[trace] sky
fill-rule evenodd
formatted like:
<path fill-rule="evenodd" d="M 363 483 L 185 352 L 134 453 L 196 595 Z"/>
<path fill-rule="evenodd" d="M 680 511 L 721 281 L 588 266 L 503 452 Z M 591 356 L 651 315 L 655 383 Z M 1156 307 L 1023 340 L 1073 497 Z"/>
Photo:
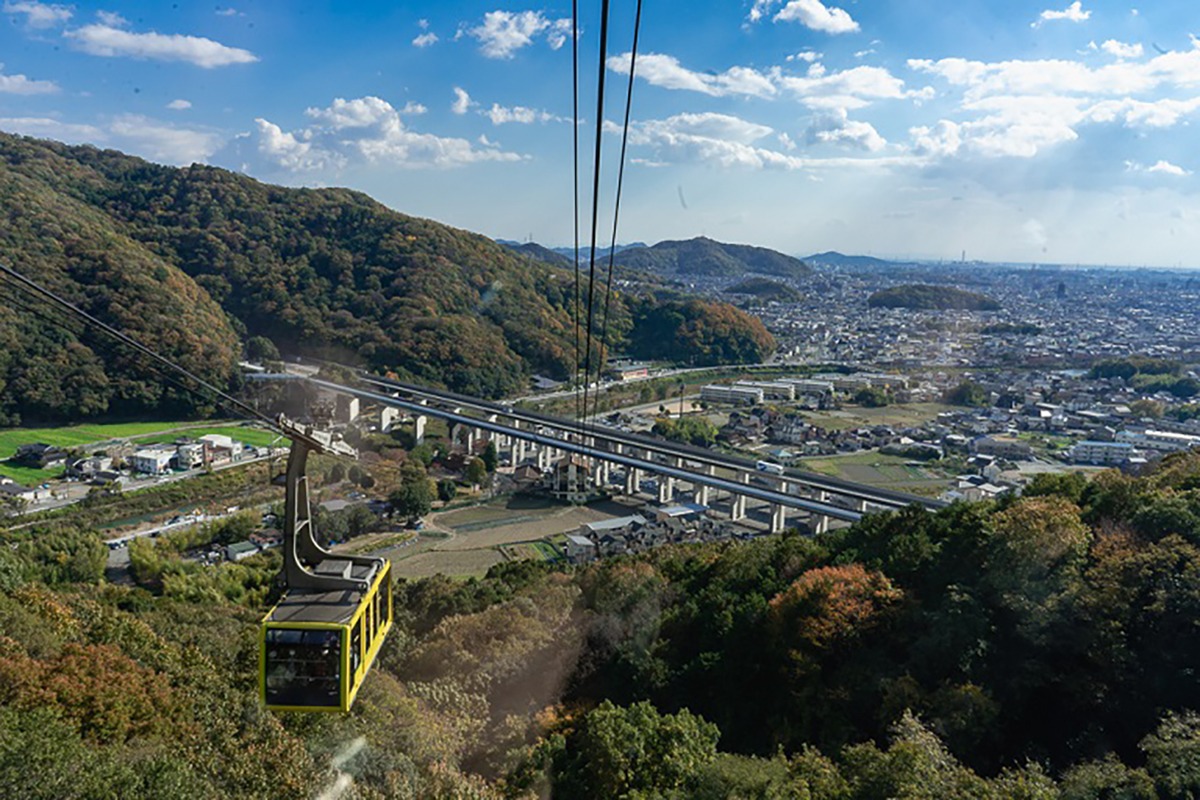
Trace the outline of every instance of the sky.
<path fill-rule="evenodd" d="M 601 24 L 599 0 L 579 0 L 580 124 L 573 126 L 571 3 L 434 2 L 113 2 L 64 4 L 4 0 L 0 10 L 0 130 L 117 149 L 165 164 L 209 163 L 282 185 L 354 187 L 397 210 L 496 237 L 561 245 L 572 242 L 572 130 L 579 134 L 582 239 L 588 241 L 595 122 L 602 119 L 599 240 L 609 239 L 630 64 L 635 78 L 617 240 L 654 242 L 702 235 L 802 255 L 829 250 L 889 257 L 1108 265 L 1200 266 L 1200 159 L 1193 124 L 1200 116 L 1200 11 L 1195 1 L 1024 0 L 649 0 L 643 9 L 636 60 L 631 59 L 635 0 L 613 0 L 604 63 L 605 105 L 597 114 Z"/>

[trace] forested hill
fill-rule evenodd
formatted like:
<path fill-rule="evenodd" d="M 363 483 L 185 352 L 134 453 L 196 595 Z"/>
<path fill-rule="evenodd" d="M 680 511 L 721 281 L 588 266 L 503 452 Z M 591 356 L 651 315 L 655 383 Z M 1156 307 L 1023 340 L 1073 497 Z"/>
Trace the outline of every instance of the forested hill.
<path fill-rule="evenodd" d="M 913 284 L 893 287 L 875 292 L 867 299 L 870 307 L 901 308 L 920 310 L 962 310 L 991 311 L 1000 309 L 1000 304 L 993 299 L 984 295 L 951 287 Z"/>
<path fill-rule="evenodd" d="M 278 549 L 235 563 L 204 565 L 183 556 L 195 547 L 195 530 L 136 540 L 128 549 L 135 587 L 104 583 L 106 548 L 81 515 L 38 523 L 30 530 L 0 533 L 0 798 L 384 798 L 579 798 L 909 800 L 1182 800 L 1200 797 L 1200 636 L 1200 452 L 1164 457 L 1147 477 L 1038 475 L 1020 498 L 868 515 L 851 527 L 813 536 L 795 534 L 669 546 L 566 570 L 530 560 L 498 563 L 484 578 L 461 580 L 440 575 L 395 585 L 396 622 L 350 713 L 323 716 L 264 712 L 257 699 L 257 621 L 271 604 Z M 235 489 L 240 476 L 227 470 L 205 479 Z M 236 517 L 202 535 L 221 538 L 233 533 Z"/>
<path fill-rule="evenodd" d="M 670 276 L 736 277 L 749 272 L 784 277 L 803 277 L 812 271 L 803 261 L 767 248 L 723 243 L 704 237 L 697 238 L 681 241 L 665 241 L 648 248 L 630 248 L 617 254 L 617 261 L 624 266 Z"/>
<path fill-rule="evenodd" d="M 4 257 L 18 269 L 64 293 L 93 313 L 219 384 L 233 380 L 243 338 L 264 335 L 286 352 L 323 356 L 491 397 L 522 390 L 534 371 L 565 379 L 574 369 L 573 280 L 567 271 L 519 256 L 485 237 L 393 211 L 362 194 L 342 189 L 291 189 L 267 185 L 236 173 L 200 165 L 180 169 L 153 164 L 124 154 L 0 134 L 0 202 L 5 223 L 0 233 Z M 106 342 L 80 337 L 19 309 L 24 301 L 0 304 L 0 423 L 86 417 L 119 410 L 123 415 L 191 410 L 191 400 L 165 394 L 160 382 L 128 364 Z M 610 345 L 621 346 L 632 325 L 623 299 L 613 301 Z"/>

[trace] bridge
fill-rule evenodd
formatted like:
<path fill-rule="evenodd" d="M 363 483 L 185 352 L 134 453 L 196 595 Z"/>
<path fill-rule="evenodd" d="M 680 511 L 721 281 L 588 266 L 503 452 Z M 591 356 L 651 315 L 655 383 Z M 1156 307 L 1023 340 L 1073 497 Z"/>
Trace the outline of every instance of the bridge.
<path fill-rule="evenodd" d="M 935 510 L 946 504 L 907 493 L 873 487 L 812 472 L 784 469 L 781 474 L 760 471 L 754 462 L 702 448 L 531 411 L 446 391 L 367 375 L 359 376 L 366 389 L 319 379 L 284 375 L 255 375 L 254 379 L 303 381 L 317 387 L 406 412 L 413 418 L 418 442 L 422 439 L 427 418 L 443 419 L 456 437 L 464 434 L 469 449 L 479 437 L 495 438 L 498 447 L 511 448 L 511 462 L 514 466 L 532 456 L 543 470 L 568 453 L 584 458 L 596 486 L 610 485 L 610 467 L 624 468 L 623 492 L 632 495 L 639 490 L 643 475 L 656 476 L 659 502 L 673 501 L 676 481 L 691 485 L 696 503 L 709 507 L 710 491 L 728 492 L 730 499 L 729 518 L 736 521 L 746 517 L 748 499 L 764 503 L 770 507 L 769 530 L 780 533 L 786 526 L 788 512 L 803 512 L 814 532 L 826 531 L 831 520 L 855 522 L 871 510 L 889 510 L 916 504 Z"/>

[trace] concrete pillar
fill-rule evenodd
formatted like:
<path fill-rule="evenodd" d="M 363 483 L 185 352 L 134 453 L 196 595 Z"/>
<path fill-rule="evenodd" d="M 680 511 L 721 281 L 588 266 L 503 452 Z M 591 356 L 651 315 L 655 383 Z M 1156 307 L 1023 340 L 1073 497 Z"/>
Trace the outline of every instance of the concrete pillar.
<path fill-rule="evenodd" d="M 425 415 L 417 415 L 414 420 L 414 440 L 417 445 L 424 444 L 426 426 L 428 419 Z"/>
<path fill-rule="evenodd" d="M 477 439 L 480 433 L 478 429 L 472 428 L 467 428 L 466 443 L 466 449 L 468 454 L 474 453 Z"/>
<path fill-rule="evenodd" d="M 388 433 L 401 415 L 400 409 L 388 406 L 381 408 L 380 425 L 380 432 Z"/>
<path fill-rule="evenodd" d="M 732 498 L 731 520 L 736 521 L 744 519 L 746 510 L 746 499 L 744 495 L 738 494 Z M 750 475 L 747 473 L 741 473 L 738 479 L 740 483 L 748 485 L 750 482 Z"/>
<path fill-rule="evenodd" d="M 696 488 L 694 495 L 694 502 L 700 505 L 707 506 L 709 502 L 710 486 L 703 484 L 699 484 Z M 715 466 L 709 465 L 704 470 L 706 475 L 715 476 L 716 471 Z"/>
<path fill-rule="evenodd" d="M 658 503 L 663 504 L 669 503 L 673 497 L 674 486 L 672 478 L 665 476 L 659 476 L 658 481 Z"/>
<path fill-rule="evenodd" d="M 786 507 L 781 504 L 773 504 L 771 509 L 770 524 L 770 533 L 782 533 L 786 527 Z"/>
<path fill-rule="evenodd" d="M 544 471 L 549 467 L 550 461 L 550 449 L 544 446 L 539 446 L 537 452 L 537 465 L 540 470 Z"/>
<path fill-rule="evenodd" d="M 861 513 L 866 513 L 867 509 L 868 503 L 865 499 L 859 499 L 856 503 L 856 510 Z"/>
<path fill-rule="evenodd" d="M 822 515 L 814 515 L 809 519 L 814 533 L 819 534 L 823 534 L 828 531 L 829 523 L 829 517 Z"/>

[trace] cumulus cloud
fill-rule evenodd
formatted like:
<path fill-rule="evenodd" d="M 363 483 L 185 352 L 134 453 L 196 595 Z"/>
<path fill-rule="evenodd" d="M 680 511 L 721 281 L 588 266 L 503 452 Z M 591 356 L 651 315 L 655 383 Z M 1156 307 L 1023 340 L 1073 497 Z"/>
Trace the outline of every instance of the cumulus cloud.
<path fill-rule="evenodd" d="M 55 93 L 59 91 L 59 86 L 54 81 L 30 79 L 23 74 L 6 75 L 2 73 L 4 65 L 0 63 L 0 93 L 23 95 L 30 95 Z"/>
<path fill-rule="evenodd" d="M 1178 177 L 1184 177 L 1192 174 L 1191 171 L 1185 169 L 1168 161 L 1159 159 L 1156 163 L 1148 167 L 1136 162 L 1128 161 L 1125 164 L 1126 170 L 1130 172 L 1139 172 L 1163 174 Z"/>
<path fill-rule="evenodd" d="M 466 139 L 442 137 L 409 129 L 402 119 L 403 110 L 398 110 L 381 98 L 369 96 L 350 100 L 337 98 L 327 108 L 310 108 L 305 112 L 313 124 L 297 131 L 284 131 L 280 126 L 261 118 L 256 120 L 257 131 L 250 136 L 257 154 L 270 168 L 299 173 L 342 168 L 354 163 L 384 164 L 406 168 L 429 167 L 454 167 L 484 161 L 513 161 L 522 159 L 520 155 L 495 148 L 480 149 Z M 422 106 L 406 107 L 412 113 Z"/>
<path fill-rule="evenodd" d="M 4 2 L 3 7 L 3 12 L 11 14 L 25 15 L 25 24 L 32 28 L 41 29 L 53 27 L 64 23 L 71 19 L 73 12 L 70 7 L 56 4 L 46 4 L 29 0 L 18 2 Z"/>
<path fill-rule="evenodd" d="M 451 107 L 451 111 L 455 114 L 461 115 L 466 114 L 470 107 L 475 104 L 471 99 L 469 94 L 463 88 L 455 86 L 453 89 L 455 96 L 455 100 Z"/>
<path fill-rule="evenodd" d="M 769 127 L 733 116 L 712 112 L 679 114 L 665 119 L 640 121 L 630 126 L 630 146 L 652 149 L 653 156 L 636 156 L 637 163 L 661 165 L 677 161 L 692 161 L 723 168 L 796 170 L 805 169 L 860 167 L 873 168 L 915 163 L 911 156 L 900 156 L 869 158 L 810 158 L 797 156 L 766 146 L 765 139 L 774 138 L 790 151 L 792 144 L 788 138 Z M 613 133 L 620 132 L 615 124 L 606 123 L 606 131 Z"/>
<path fill-rule="evenodd" d="M 1071 5 L 1061 11 L 1049 9 L 1042 11 L 1037 20 L 1031 23 L 1031 27 L 1036 28 L 1049 21 L 1064 20 L 1074 22 L 1083 22 L 1090 18 L 1091 11 L 1084 11 L 1080 0 L 1076 0 Z"/>
<path fill-rule="evenodd" d="M 911 69 L 941 77 L 952 85 L 964 87 L 969 100 L 993 94 L 1040 94 L 1129 95 L 1149 92 L 1163 86 L 1190 90 L 1200 84 L 1200 48 L 1188 51 L 1169 51 L 1146 61 L 1121 61 L 1093 69 L 1082 62 L 1059 59 L 1023 60 L 1017 59 L 999 62 L 972 61 L 960 58 L 947 58 L 936 61 L 911 58 L 907 63 Z"/>
<path fill-rule="evenodd" d="M 563 121 L 563 118 L 543 110 L 538 110 L 520 106 L 508 108 L 494 103 L 490 109 L 484 113 L 494 125 L 500 125 L 508 123 L 531 124 L 537 122 Z"/>
<path fill-rule="evenodd" d="M 63 33 L 81 50 L 92 55 L 108 57 L 127 57 L 165 61 L 182 61 L 206 68 L 256 62 L 259 58 L 247 50 L 227 46 L 208 38 L 178 34 L 165 35 L 154 32 L 138 33 L 105 24 L 91 24 Z"/>
<path fill-rule="evenodd" d="M 698 72 L 685 67 L 673 56 L 652 53 L 639 54 L 636 73 L 643 80 L 662 88 L 693 91 L 715 97 L 738 96 L 769 98 L 788 93 L 810 108 L 826 110 L 863 108 L 878 99 L 927 99 L 933 95 L 933 90 L 927 87 L 916 91 L 905 91 L 904 82 L 882 67 L 861 66 L 839 72 L 828 72 L 824 66 L 815 60 L 811 62 L 805 76 L 787 75 L 777 67 L 764 71 L 737 65 L 719 73 Z M 630 54 L 609 57 L 607 64 L 609 69 L 622 74 L 629 73 Z"/>
<path fill-rule="evenodd" d="M 790 55 L 788 55 L 785 60 L 789 62 L 797 60 L 812 63 L 816 62 L 823 57 L 823 54 L 810 50 L 806 50 Z"/>
<path fill-rule="evenodd" d="M 536 36 L 544 36 L 550 47 L 556 50 L 562 46 L 570 32 L 570 19 L 549 20 L 539 11 L 528 11 L 514 12 L 499 10 L 485 13 L 482 24 L 467 30 L 467 34 L 480 41 L 480 52 L 488 58 L 508 59 L 513 57 L 517 51 L 533 43 Z"/>
<path fill-rule="evenodd" d="M 175 99 L 168 103 L 166 107 L 172 110 L 186 110 L 191 108 L 193 104 L 189 101 L 184 99 Z"/>
<path fill-rule="evenodd" d="M 1110 40 L 1092 50 L 1104 50 L 1118 57 L 1117 62 L 1093 68 L 1082 62 L 1062 59 L 1020 60 L 985 62 L 950 57 L 936 61 L 915 59 L 908 62 L 910 69 L 939 77 L 962 91 L 960 110 L 967 120 L 946 120 L 910 129 L 915 151 L 938 156 L 961 154 L 1031 157 L 1053 146 L 1078 139 L 1081 128 L 1087 125 L 1118 124 L 1134 128 L 1169 128 L 1200 110 L 1200 100 L 1195 90 L 1200 84 L 1200 49 L 1164 52 L 1148 60 L 1129 60 L 1141 56 L 1139 47 Z"/>
<path fill-rule="evenodd" d="M 676 57 L 664 54 L 644 53 L 637 56 L 636 75 L 651 84 L 662 88 L 690 90 L 713 96 L 742 95 L 746 96 L 769 97 L 775 94 L 777 90 L 771 79 L 766 75 L 749 67 L 734 66 L 721 73 L 715 74 L 696 72 L 683 67 Z M 606 63 L 609 69 L 620 74 L 629 75 L 632 53 L 627 53 L 609 57 Z"/>
<path fill-rule="evenodd" d="M 849 119 L 848 114 L 843 108 L 831 113 L 815 117 L 806 133 L 808 144 L 836 144 L 872 152 L 882 151 L 887 145 L 886 141 L 871 124 L 863 121 Z"/>
<path fill-rule="evenodd" d="M 1119 59 L 1132 59 L 1141 58 L 1144 53 L 1143 45 L 1139 43 L 1129 44 L 1110 39 L 1105 41 L 1100 47 L 1101 50 Z"/>
<path fill-rule="evenodd" d="M 424 48 L 436 43 L 439 39 L 436 33 L 431 32 L 427 32 L 417 36 L 412 40 L 412 44 L 419 48 Z"/>
<path fill-rule="evenodd" d="M 835 7 L 828 7 L 820 0 L 789 0 L 780 11 L 774 15 L 773 21 L 796 21 L 813 30 L 833 34 L 840 34 L 858 31 L 860 27 L 845 10 Z M 749 14 L 749 20 L 756 23 L 777 4 L 780 0 L 756 0 Z"/>

